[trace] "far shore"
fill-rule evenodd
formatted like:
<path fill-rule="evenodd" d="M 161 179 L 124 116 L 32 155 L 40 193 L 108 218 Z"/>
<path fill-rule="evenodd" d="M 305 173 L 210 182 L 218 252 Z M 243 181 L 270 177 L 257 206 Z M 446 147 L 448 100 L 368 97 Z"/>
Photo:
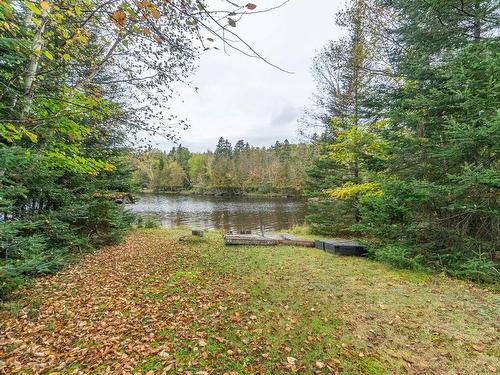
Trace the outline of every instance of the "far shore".
<path fill-rule="evenodd" d="M 169 190 L 161 190 L 159 191 L 151 189 L 141 189 L 138 194 L 168 194 L 175 195 L 198 196 L 228 197 L 273 198 L 296 199 L 304 199 L 306 198 L 303 193 L 277 192 L 269 192 L 265 193 L 261 192 L 252 192 L 230 189 L 231 190 L 215 189 L 191 189 Z"/>

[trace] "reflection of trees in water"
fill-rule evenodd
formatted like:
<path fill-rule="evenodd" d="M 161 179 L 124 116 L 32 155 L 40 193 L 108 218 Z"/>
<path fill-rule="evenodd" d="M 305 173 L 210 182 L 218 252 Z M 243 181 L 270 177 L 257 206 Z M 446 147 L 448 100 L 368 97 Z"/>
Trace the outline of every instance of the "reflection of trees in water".
<path fill-rule="evenodd" d="M 182 226 L 188 224 L 186 221 L 186 216 L 184 213 L 177 211 L 176 211 L 172 217 L 171 220 L 172 222 L 172 226 Z"/>
<path fill-rule="evenodd" d="M 257 233 L 261 228 L 266 231 L 290 228 L 298 224 L 303 224 L 306 212 L 306 203 L 298 201 L 256 200 L 242 198 L 228 199 L 217 199 L 201 197 L 182 197 L 181 204 L 178 197 L 162 196 L 161 202 L 155 197 L 146 196 L 138 206 L 130 205 L 131 210 L 146 215 L 155 215 L 160 219 L 163 226 L 183 226 L 205 228 L 220 228 L 226 230 L 251 230 Z"/>
<path fill-rule="evenodd" d="M 239 215 L 235 215 L 226 210 L 222 211 L 212 211 L 210 215 L 214 227 L 223 229 L 227 230 L 236 229 L 233 225 L 237 225 L 237 219 Z"/>
<path fill-rule="evenodd" d="M 257 211 L 243 211 L 231 212 L 226 210 L 222 211 L 212 211 L 210 216 L 214 227 L 226 230 L 249 230 L 260 231 L 261 229 L 265 231 L 291 228 L 295 225 L 300 225 L 304 223 L 305 213 L 305 208 L 299 207 L 295 210 L 286 209 L 278 205 Z"/>

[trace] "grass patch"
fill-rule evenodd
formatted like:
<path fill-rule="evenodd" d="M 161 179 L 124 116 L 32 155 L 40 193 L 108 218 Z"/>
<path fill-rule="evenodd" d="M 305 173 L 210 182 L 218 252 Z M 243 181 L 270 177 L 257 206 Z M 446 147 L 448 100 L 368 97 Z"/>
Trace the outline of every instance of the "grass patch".
<path fill-rule="evenodd" d="M 40 371 L 68 373 L 77 370 L 83 373 L 119 372 L 154 373 L 207 373 L 321 374 L 334 373 L 345 374 L 430 373 L 462 373 L 489 374 L 499 369 L 498 310 L 500 299 L 497 291 L 439 275 L 397 269 L 368 259 L 334 256 L 315 249 L 288 247 L 224 246 L 220 232 L 208 231 L 202 239 L 192 239 L 187 228 L 169 229 L 142 229 L 134 231 L 124 244 L 110 247 L 89 256 L 70 270 L 28 288 L 17 302 L 4 306 L 0 315 L 7 349 L 0 353 L 6 360 L 6 372 L 27 372 L 35 361 Z M 66 366 L 48 361 L 41 353 L 55 353 Z M 27 348 L 37 346 L 38 357 Z M 85 348 L 85 354 L 70 349 Z M 301 229 L 295 228 L 292 232 L 302 235 Z"/>

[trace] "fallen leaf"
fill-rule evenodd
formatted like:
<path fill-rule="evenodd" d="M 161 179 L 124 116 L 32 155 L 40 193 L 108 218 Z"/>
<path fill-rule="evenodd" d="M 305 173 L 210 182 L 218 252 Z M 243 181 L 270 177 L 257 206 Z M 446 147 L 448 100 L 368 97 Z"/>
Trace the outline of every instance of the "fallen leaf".
<path fill-rule="evenodd" d="M 324 363 L 320 361 L 316 361 L 316 363 L 315 364 L 318 369 L 322 369 L 326 366 L 325 365 Z"/>
<path fill-rule="evenodd" d="M 292 357 L 287 357 L 287 362 L 292 365 L 296 365 L 295 364 L 297 360 L 296 358 Z"/>

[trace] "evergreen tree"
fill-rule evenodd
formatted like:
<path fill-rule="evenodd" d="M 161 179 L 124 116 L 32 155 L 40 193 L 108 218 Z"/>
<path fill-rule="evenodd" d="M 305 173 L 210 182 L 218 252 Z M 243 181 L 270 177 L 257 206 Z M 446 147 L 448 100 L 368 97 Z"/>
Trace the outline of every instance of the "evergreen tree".
<path fill-rule="evenodd" d="M 215 157 L 218 158 L 222 157 L 231 158 L 233 154 L 232 150 L 232 146 L 229 140 L 227 140 L 222 137 L 219 140 L 214 153 Z"/>
<path fill-rule="evenodd" d="M 498 203 L 491 193 L 499 187 L 498 145 L 500 138 L 500 125 L 498 116 L 500 63 L 498 52 L 500 46 L 495 30 L 499 29 L 495 21 L 498 10 L 498 2 L 483 0 L 460 2 L 450 0 L 434 1 L 396 1 L 392 3 L 393 11 L 400 16 L 400 23 L 391 32 L 398 37 L 398 48 L 393 50 L 392 58 L 398 74 L 404 80 L 399 87 L 389 92 L 388 111 L 390 121 L 384 135 L 390 146 L 387 168 L 381 180 L 384 192 L 382 196 L 365 198 L 361 229 L 377 237 L 382 244 L 375 252 L 379 258 L 402 263 L 428 265 L 441 268 L 452 274 L 487 280 L 497 279 L 500 274 L 492 262 L 494 249 L 498 249 Z"/>
<path fill-rule="evenodd" d="M 245 151 L 245 142 L 242 140 L 238 140 L 234 147 L 234 153 L 236 157 L 238 155 Z"/>
<path fill-rule="evenodd" d="M 316 104 L 320 110 L 311 114 L 312 120 L 321 123 L 323 133 L 316 145 L 319 151 L 317 160 L 309 173 L 309 193 L 316 196 L 316 201 L 310 204 L 309 222 L 314 231 L 321 233 L 335 234 L 336 230 L 346 232 L 350 224 L 359 220 L 358 203 L 358 194 L 352 194 L 348 199 L 341 202 L 327 193 L 327 188 L 331 189 L 362 184 L 368 181 L 367 169 L 363 169 L 367 155 L 365 148 L 371 148 L 375 139 L 368 134 L 374 130 L 373 122 L 377 119 L 372 117 L 368 100 L 372 95 L 376 69 L 378 62 L 373 28 L 370 21 L 376 2 L 361 0 L 352 0 L 344 11 L 339 12 L 337 16 L 337 24 L 347 30 L 347 36 L 336 42 L 331 42 L 316 56 L 313 66 L 313 74 L 317 84 Z M 326 178 L 332 183 L 328 186 L 323 186 L 322 174 L 336 178 Z M 333 159 L 325 162 L 325 158 Z"/>

